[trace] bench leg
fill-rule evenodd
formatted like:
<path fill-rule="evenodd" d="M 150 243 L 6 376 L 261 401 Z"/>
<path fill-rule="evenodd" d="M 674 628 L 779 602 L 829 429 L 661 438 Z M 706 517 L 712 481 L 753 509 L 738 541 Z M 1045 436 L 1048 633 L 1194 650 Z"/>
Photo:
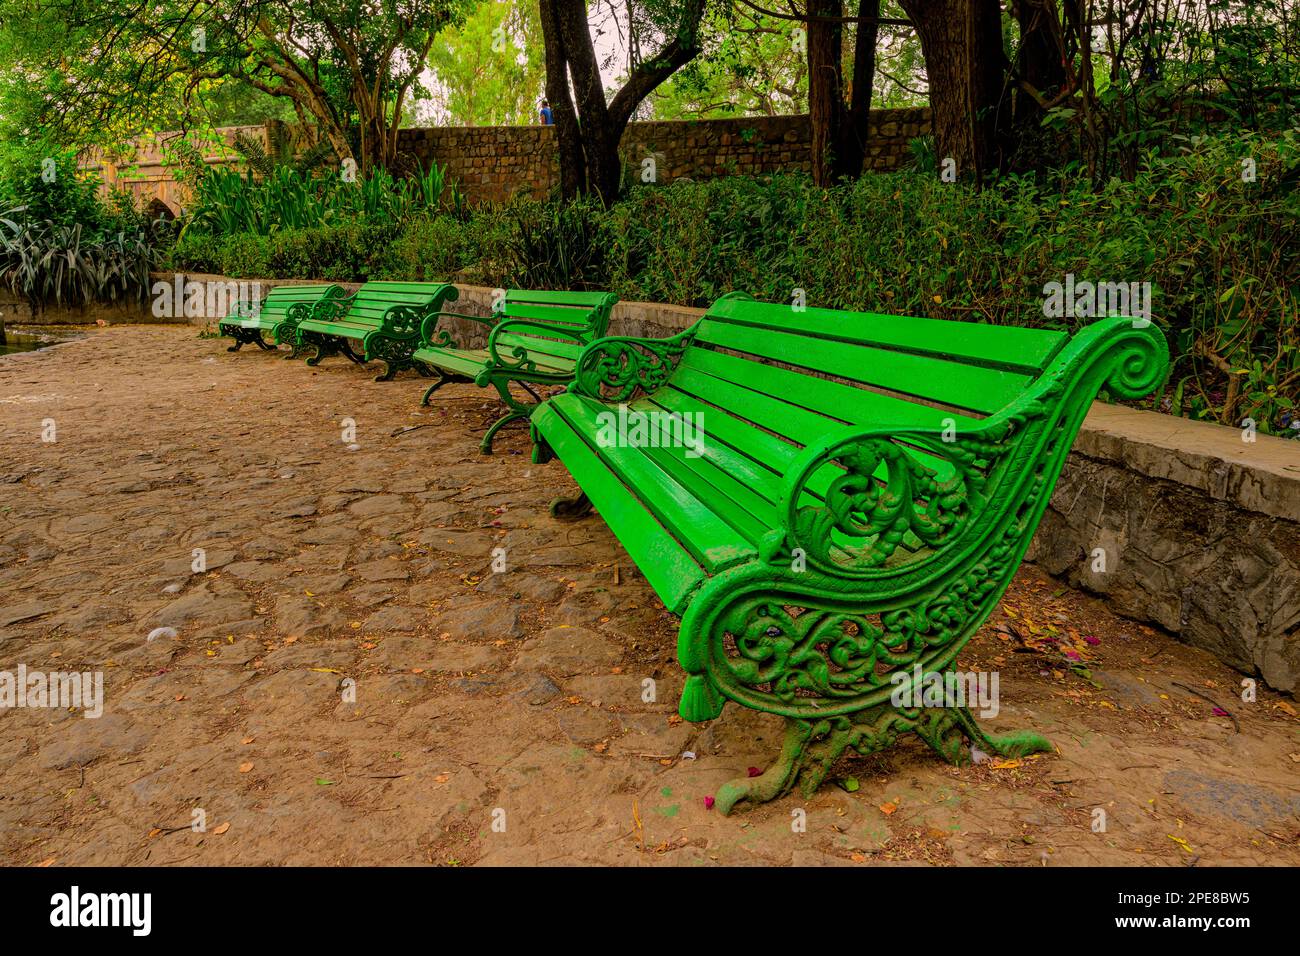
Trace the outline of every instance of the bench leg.
<path fill-rule="evenodd" d="M 436 366 L 430 366 L 425 363 L 415 363 L 429 370 L 427 374 L 435 375 L 436 379 L 423 394 L 421 404 L 426 406 L 430 404 L 430 398 L 432 394 L 444 385 L 457 382 L 470 383 L 474 379 L 461 375 L 450 373 Z"/>
<path fill-rule="evenodd" d="M 971 747 L 1011 757 L 1053 749 L 1046 739 L 1030 732 L 993 737 L 983 731 L 966 705 L 984 697 L 966 698 L 968 684 L 952 662 L 999 601 L 1019 556 L 995 537 L 961 579 L 910 590 L 892 584 L 862 598 L 851 593 L 863 585 L 823 576 L 811 566 L 786 566 L 779 560 L 755 561 L 718 573 L 697 592 L 683 614 L 678 636 L 678 659 L 687 675 L 678 712 L 693 723 L 720 717 L 727 699 L 786 719 L 786 737 L 779 757 L 762 775 L 729 781 L 716 793 L 716 806 L 725 814 L 741 801 L 760 802 L 780 797 L 797 786 L 809 798 L 848 749 L 863 755 L 884 751 L 906 734 L 915 734 L 948 761 L 960 764 L 972 759 Z"/>
<path fill-rule="evenodd" d="M 352 349 L 349 341 L 345 339 L 340 341 L 339 350 L 343 355 L 355 364 L 359 365 L 364 364 L 366 360 L 363 356 L 359 355 Z"/>
<path fill-rule="evenodd" d="M 852 714 L 820 720 L 787 718 L 787 730 L 781 753 L 775 762 L 759 776 L 733 779 L 721 787 L 716 796 L 716 807 L 726 815 L 740 802 L 762 803 L 782 796 L 798 785 L 805 799 L 810 799 L 841 755 L 850 748 L 862 756 L 892 747 L 899 735 L 913 732 L 948 761 L 958 766 L 971 762 L 970 745 L 1012 758 L 1054 749 L 1046 739 L 1029 731 L 994 737 L 984 732 L 966 707 L 901 708 L 886 704 Z"/>
<path fill-rule="evenodd" d="M 526 382 L 519 383 L 529 394 L 537 400 L 535 404 L 529 404 L 519 400 L 509 391 L 510 379 L 494 378 L 491 383 L 497 390 L 502 402 L 511 410 L 491 426 L 481 442 L 480 448 L 481 454 L 492 455 L 492 443 L 498 431 L 505 425 L 512 421 L 529 419 L 533 411 L 542 400 Z"/>
<path fill-rule="evenodd" d="M 527 420 L 530 416 L 530 410 L 513 410 L 497 420 L 489 429 L 480 443 L 480 452 L 485 455 L 492 455 L 492 443 L 497 433 L 502 427 L 510 422 L 518 420 Z"/>
<path fill-rule="evenodd" d="M 398 339 L 374 336 L 367 341 L 367 357 L 385 362 L 385 371 L 373 379 L 377 382 L 391 381 L 398 372 L 416 368 L 417 364 L 412 356 L 418 344 L 414 339 Z"/>
<path fill-rule="evenodd" d="M 549 508 L 551 516 L 558 520 L 577 520 L 590 514 L 594 506 L 585 492 L 581 492 L 578 496 L 571 498 L 558 497 L 552 500 Z"/>
<path fill-rule="evenodd" d="M 324 359 L 341 353 L 340 341 L 337 337 L 314 332 L 302 332 L 299 337 L 303 348 L 314 347 L 315 353 L 311 358 L 307 359 L 306 364 L 315 367 Z"/>
<path fill-rule="evenodd" d="M 229 334 L 234 340 L 235 344 L 227 348 L 228 352 L 237 352 L 246 344 L 253 344 L 264 350 L 274 351 L 274 346 L 270 345 L 263 340 L 261 329 L 245 328 L 237 326 L 226 326 L 231 330 Z"/>

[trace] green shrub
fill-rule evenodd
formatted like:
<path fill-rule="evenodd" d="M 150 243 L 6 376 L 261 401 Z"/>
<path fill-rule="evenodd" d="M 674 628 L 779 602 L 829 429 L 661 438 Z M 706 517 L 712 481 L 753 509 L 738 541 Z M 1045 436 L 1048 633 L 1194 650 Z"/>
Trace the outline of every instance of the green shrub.
<path fill-rule="evenodd" d="M 78 172 L 75 150 L 62 149 L 38 142 L 13 148 L 3 153 L 3 165 L 0 169 L 0 209 L 21 210 L 20 217 L 35 224 L 47 222 L 57 226 L 79 224 L 88 237 L 101 234 L 107 216 L 97 194 L 97 181 Z"/>
<path fill-rule="evenodd" d="M 467 224 L 449 216 L 420 216 L 408 223 L 387 248 L 377 277 L 421 281 L 451 280 L 474 259 L 476 250 Z"/>
<path fill-rule="evenodd" d="M 215 168 L 205 171 L 196 181 L 194 210 L 186 231 L 220 235 L 243 233 L 270 234 L 352 222 L 393 225 L 423 213 L 436 211 L 445 199 L 455 202 L 455 189 L 449 191 L 444 172 L 436 164 L 410 178 L 398 179 L 380 167 L 364 177 L 347 182 L 337 170 L 318 174 L 290 165 L 273 166 L 259 178 L 251 167 L 244 172 Z"/>

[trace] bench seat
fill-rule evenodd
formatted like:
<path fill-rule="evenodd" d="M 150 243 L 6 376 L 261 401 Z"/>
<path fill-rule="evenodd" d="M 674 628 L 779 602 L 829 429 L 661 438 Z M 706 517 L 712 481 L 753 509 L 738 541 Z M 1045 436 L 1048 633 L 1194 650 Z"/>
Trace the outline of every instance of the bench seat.
<path fill-rule="evenodd" d="M 308 316 L 312 307 L 322 300 L 341 297 L 344 291 L 338 284 L 282 285 L 273 287 L 259 303 L 241 303 L 228 315 L 218 322 L 218 334 L 234 338 L 236 343 L 227 350 L 236 353 L 246 344 L 253 344 L 264 350 L 270 351 L 280 344 L 296 345 L 296 330 L 298 323 Z M 263 338 L 263 333 L 270 333 L 274 344 L 267 343 Z"/>
<path fill-rule="evenodd" d="M 1169 359 L 1163 337 L 1149 321 L 1105 318 L 1075 333 L 773 305 L 734 293 L 718 301 L 691 329 L 670 339 L 599 338 L 581 353 L 570 389 L 545 401 L 531 416 L 535 461 L 561 460 L 582 494 L 552 503 L 556 517 L 575 517 L 596 508 L 668 610 L 682 616 L 677 655 L 688 676 L 679 711 L 688 721 L 717 718 L 726 699 L 787 718 L 788 734 L 781 758 L 765 774 L 728 783 L 716 799 L 725 813 L 739 801 L 772 799 L 799 783 L 809 795 L 841 751 L 878 751 L 904 732 L 915 732 L 950 760 L 964 757 L 965 740 L 991 752 L 1022 754 L 1050 746 L 1037 734 L 987 735 L 964 706 L 913 709 L 893 703 L 896 688 L 916 682 L 912 669 L 941 675 L 996 605 L 1019 565 L 1087 408 L 1101 389 L 1118 398 L 1137 398 L 1162 385 Z"/>
<path fill-rule="evenodd" d="M 426 321 L 421 331 L 421 344 L 412 357 L 432 370 L 438 378 L 425 392 L 421 401 L 427 405 L 434 391 L 450 381 L 473 381 L 481 387 L 493 386 L 508 411 L 487 430 L 479 449 L 489 455 L 497 432 L 508 422 L 527 418 L 541 400 L 534 386 L 569 384 L 579 357 L 587 344 L 605 334 L 616 296 L 603 292 L 576 292 L 508 289 L 490 318 L 444 311 Z M 452 317 L 479 323 L 489 328 L 484 349 L 458 346 L 446 325 Z M 511 384 L 520 385 L 532 401 L 525 400 L 512 393 Z"/>
<path fill-rule="evenodd" d="M 307 362 L 314 366 L 330 355 L 341 354 L 358 364 L 374 360 L 385 361 L 386 369 L 375 381 L 390 381 L 399 370 L 412 369 L 425 373 L 424 367 L 411 358 L 419 343 L 421 326 L 431 316 L 437 314 L 445 303 L 458 299 L 458 291 L 451 284 L 434 282 L 367 282 L 353 295 L 322 300 L 297 327 L 297 341 L 301 347 L 314 347 L 315 353 Z M 359 343 L 359 353 L 351 343 Z"/>

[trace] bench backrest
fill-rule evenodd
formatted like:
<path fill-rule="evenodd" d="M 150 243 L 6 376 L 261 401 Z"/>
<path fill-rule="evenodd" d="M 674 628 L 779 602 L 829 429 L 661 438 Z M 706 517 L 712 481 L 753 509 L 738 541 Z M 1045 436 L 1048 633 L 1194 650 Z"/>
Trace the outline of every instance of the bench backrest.
<path fill-rule="evenodd" d="M 510 320 L 511 324 L 506 333 L 495 337 L 495 345 L 502 354 L 521 346 L 536 358 L 554 357 L 574 362 L 586 344 L 605 335 L 617 296 L 607 292 L 560 292 L 512 289 L 507 291 L 499 309 L 495 314 L 499 322 Z M 539 323 L 533 327 L 529 325 L 530 320 Z M 556 328 L 565 330 L 563 334 L 557 334 Z"/>
<path fill-rule="evenodd" d="M 735 411 L 764 429 L 798 443 L 840 424 L 933 425 L 949 417 L 960 423 L 981 419 L 1004 408 L 1033 382 L 1068 340 L 1067 332 L 771 304 L 740 297 L 728 297 L 716 302 L 694 328 L 695 336 L 667 385 L 698 401 Z"/>
<path fill-rule="evenodd" d="M 343 289 L 337 284 L 313 284 L 311 285 L 278 285 L 273 288 L 254 306 L 248 308 L 249 318 L 255 317 L 282 320 L 293 306 L 303 303 L 311 305 L 325 298 L 342 296 Z"/>
<path fill-rule="evenodd" d="M 335 317 L 348 322 L 379 328 L 382 324 L 384 316 L 394 306 L 407 306 L 419 309 L 425 309 L 439 305 L 448 287 L 446 283 L 430 282 L 400 282 L 376 281 L 364 283 L 348 302 L 346 313 Z"/>

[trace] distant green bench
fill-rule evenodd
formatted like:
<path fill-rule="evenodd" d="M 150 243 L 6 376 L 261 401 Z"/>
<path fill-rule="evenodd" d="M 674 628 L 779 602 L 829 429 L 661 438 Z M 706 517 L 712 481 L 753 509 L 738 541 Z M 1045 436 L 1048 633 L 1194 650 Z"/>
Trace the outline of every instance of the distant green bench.
<path fill-rule="evenodd" d="M 343 289 L 336 284 L 318 285 L 279 285 L 271 289 L 259 303 L 241 303 L 228 315 L 218 322 L 218 334 L 234 338 L 235 344 L 226 351 L 237 352 L 246 344 L 253 344 L 264 350 L 273 351 L 275 346 L 263 340 L 263 333 L 270 333 L 275 344 L 287 344 L 296 347 L 296 329 L 299 322 L 307 317 L 312 307 L 324 299 L 342 297 Z"/>
<path fill-rule="evenodd" d="M 354 295 L 323 299 L 297 327 L 298 343 L 302 348 L 313 347 L 316 354 L 306 363 L 314 366 L 330 355 L 341 354 L 359 364 L 374 360 L 385 361 L 386 369 L 375 381 L 389 381 L 399 371 L 413 368 L 425 375 L 427 371 L 412 362 L 412 354 L 419 344 L 422 323 L 441 309 L 444 303 L 458 299 L 458 290 L 450 284 L 431 282 L 366 282 Z M 353 342 L 360 343 L 360 353 L 351 346 Z"/>
<path fill-rule="evenodd" d="M 1082 420 L 1099 389 L 1118 399 L 1136 399 L 1162 386 L 1169 361 L 1164 337 L 1151 323 L 1121 318 L 1101 319 L 1071 337 L 1064 332 L 772 305 L 735 295 L 720 300 L 690 330 L 665 340 L 612 337 L 593 342 L 580 356 L 573 385 L 531 415 L 535 461 L 560 458 L 582 490 L 578 498 L 553 502 L 556 516 L 578 516 L 595 506 L 669 610 L 682 616 L 677 655 L 688 675 L 679 713 L 691 722 L 719 717 L 726 699 L 787 718 L 787 737 L 779 760 L 761 776 L 733 780 L 716 794 L 723 813 L 740 800 L 771 800 L 798 784 L 810 796 L 842 751 L 877 752 L 912 731 L 953 763 L 970 756 L 965 742 L 1008 756 L 1051 748 L 1035 733 L 987 736 L 966 707 L 924 707 L 894 693 L 916 686 L 914 667 L 941 678 L 1005 592 L 1034 533 Z"/>
<path fill-rule="evenodd" d="M 430 367 L 439 378 L 425 392 L 421 402 L 427 405 L 433 392 L 450 381 L 473 381 L 481 387 L 494 386 L 509 411 L 487 430 L 479 450 L 489 455 L 495 434 L 508 422 L 527 418 L 541 400 L 531 385 L 563 385 L 572 381 L 576 360 L 587 344 L 605 334 L 617 296 L 604 292 L 557 292 L 526 290 L 507 290 L 498 310 L 490 317 L 445 312 L 427 319 L 421 333 L 422 344 L 412 357 Z M 458 347 L 447 329 L 439 327 L 445 317 L 459 317 L 491 327 L 484 349 Z M 535 400 L 532 404 L 514 397 L 509 388 L 511 381 L 519 384 Z"/>

